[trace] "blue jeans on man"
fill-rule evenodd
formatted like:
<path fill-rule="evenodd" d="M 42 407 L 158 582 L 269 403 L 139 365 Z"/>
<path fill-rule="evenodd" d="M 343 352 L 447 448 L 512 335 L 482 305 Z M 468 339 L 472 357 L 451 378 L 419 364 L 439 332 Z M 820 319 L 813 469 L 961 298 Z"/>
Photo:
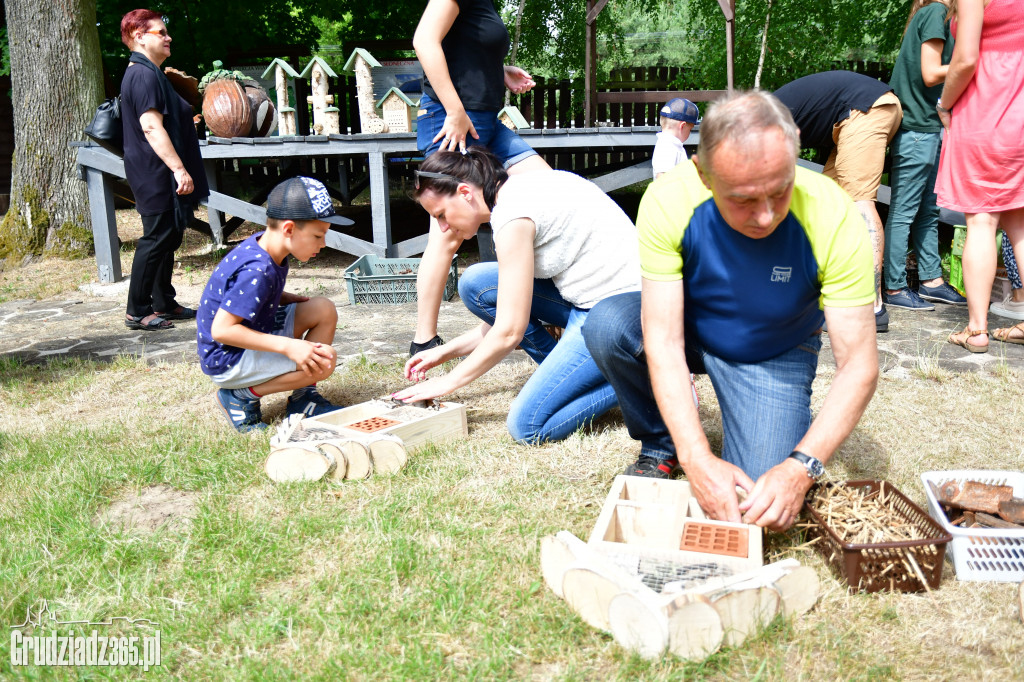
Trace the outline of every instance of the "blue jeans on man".
<path fill-rule="evenodd" d="M 785 459 L 806 433 L 811 423 L 810 397 L 821 343 L 820 333 L 811 335 L 795 348 L 771 359 L 754 363 L 728 361 L 710 354 L 693 339 L 686 337 L 686 360 L 691 372 L 709 375 L 720 405 L 723 427 L 722 458 L 740 468 L 754 480 Z M 674 444 L 656 403 L 645 358 L 641 322 L 641 294 L 637 292 L 611 297 L 600 302 L 591 310 L 583 329 L 587 348 L 615 391 L 630 436 L 641 443 L 641 455 L 668 460 L 676 456 Z M 680 376 L 678 381 L 688 381 L 690 377 Z"/>
<path fill-rule="evenodd" d="M 942 277 L 938 245 L 939 208 L 936 203 L 935 184 L 941 148 L 941 134 L 900 129 L 891 142 L 892 164 L 890 173 L 891 203 L 885 227 L 886 237 L 885 244 L 884 285 L 889 291 L 907 288 L 906 259 L 909 244 L 917 255 L 919 281 L 928 281 Z"/>
<path fill-rule="evenodd" d="M 539 365 L 512 403 L 507 420 L 507 426 L 512 437 L 519 442 L 532 443 L 563 439 L 616 405 L 615 393 L 598 368 L 586 347 L 581 330 L 589 312 L 576 307 L 564 300 L 551 280 L 535 279 L 530 320 L 520 346 Z M 459 295 L 469 311 L 486 323 L 494 325 L 497 307 L 498 264 L 494 262 L 473 264 L 459 279 Z M 542 323 L 563 327 L 564 331 L 557 344 Z"/>

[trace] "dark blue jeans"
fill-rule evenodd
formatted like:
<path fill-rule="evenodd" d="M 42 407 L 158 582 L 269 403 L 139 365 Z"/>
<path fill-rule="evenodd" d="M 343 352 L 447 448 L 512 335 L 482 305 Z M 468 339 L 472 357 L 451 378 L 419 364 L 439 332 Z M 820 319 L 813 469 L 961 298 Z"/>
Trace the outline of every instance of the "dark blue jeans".
<path fill-rule="evenodd" d="M 575 307 L 563 299 L 551 280 L 534 280 L 530 321 L 520 346 L 539 366 L 512 403 L 507 420 L 507 426 L 512 437 L 519 442 L 532 443 L 563 439 L 616 405 L 615 393 L 596 366 L 583 341 L 581 328 L 589 312 Z M 498 263 L 489 262 L 476 264 L 466 269 L 459 282 L 460 297 L 471 312 L 489 325 L 494 323 L 497 307 Z M 540 321 L 562 327 L 564 331 L 557 345 Z"/>
<path fill-rule="evenodd" d="M 786 458 L 807 431 L 811 422 L 810 397 L 821 343 L 820 334 L 815 334 L 793 349 L 762 362 L 746 363 L 725 360 L 709 353 L 690 338 L 686 338 L 686 359 L 691 372 L 709 375 L 720 405 L 724 432 L 722 458 L 739 467 L 754 480 Z M 641 442 L 641 455 L 664 459 L 676 456 L 675 447 L 655 400 L 644 350 L 641 323 L 640 296 L 638 292 L 611 297 L 600 302 L 591 310 L 582 331 L 587 347 L 601 371 L 614 388 L 630 436 Z M 690 377 L 680 376 L 679 381 L 688 382 Z"/>

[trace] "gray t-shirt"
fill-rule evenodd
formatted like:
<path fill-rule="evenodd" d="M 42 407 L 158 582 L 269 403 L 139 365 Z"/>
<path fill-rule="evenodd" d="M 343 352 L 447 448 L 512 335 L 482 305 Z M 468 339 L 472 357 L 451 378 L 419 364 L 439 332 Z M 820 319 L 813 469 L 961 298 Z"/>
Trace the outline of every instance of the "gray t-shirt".
<path fill-rule="evenodd" d="M 496 240 L 504 226 L 516 219 L 525 218 L 535 223 L 534 254 L 535 279 L 551 279 L 565 300 L 582 309 L 590 309 L 598 302 L 610 296 L 641 289 L 637 231 L 628 217 L 600 188 L 582 177 L 563 171 L 536 171 L 511 176 L 499 191 L 491 222 Z"/>

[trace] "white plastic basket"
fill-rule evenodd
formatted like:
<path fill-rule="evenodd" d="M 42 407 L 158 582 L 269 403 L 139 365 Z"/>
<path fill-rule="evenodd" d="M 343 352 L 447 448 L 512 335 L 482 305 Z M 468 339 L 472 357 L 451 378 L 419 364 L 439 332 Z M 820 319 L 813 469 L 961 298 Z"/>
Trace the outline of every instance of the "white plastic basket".
<path fill-rule="evenodd" d="M 952 480 L 960 484 L 969 480 L 988 484 L 1013 486 L 1014 497 L 1024 497 L 1024 473 L 1008 471 L 988 470 L 952 470 L 948 471 L 926 472 L 921 475 L 928 501 L 929 513 L 954 537 L 948 547 L 948 553 L 952 558 L 958 580 L 966 581 L 1019 582 L 1024 581 L 1024 530 L 1002 529 L 966 529 L 951 525 L 940 505 L 930 484 L 938 486 Z"/>

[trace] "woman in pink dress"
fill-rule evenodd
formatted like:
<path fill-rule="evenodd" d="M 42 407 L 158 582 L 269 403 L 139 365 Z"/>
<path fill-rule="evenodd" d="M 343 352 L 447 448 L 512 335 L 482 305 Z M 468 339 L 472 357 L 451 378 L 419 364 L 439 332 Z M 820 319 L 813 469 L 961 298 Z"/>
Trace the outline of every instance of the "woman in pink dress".
<path fill-rule="evenodd" d="M 956 44 L 937 109 L 948 136 L 943 146 L 936 187 L 939 205 L 966 213 L 967 235 L 963 256 L 964 279 L 968 303 L 969 323 L 963 331 L 950 335 L 949 341 L 977 354 L 988 350 L 987 312 L 996 265 L 995 237 L 997 228 L 1003 229 L 1011 242 L 1018 262 L 1024 261 L 1024 3 L 1017 0 L 954 0 L 951 4 Z M 993 330 L 992 336 L 999 341 L 1024 344 L 1024 323 L 1009 328 Z"/>

